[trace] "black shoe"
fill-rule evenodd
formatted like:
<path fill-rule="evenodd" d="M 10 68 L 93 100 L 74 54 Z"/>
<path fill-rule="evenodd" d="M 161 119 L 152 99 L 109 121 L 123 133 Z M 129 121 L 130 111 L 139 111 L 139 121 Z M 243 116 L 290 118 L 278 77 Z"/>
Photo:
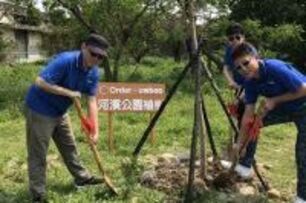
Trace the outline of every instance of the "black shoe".
<path fill-rule="evenodd" d="M 75 186 L 75 187 L 80 188 L 88 186 L 91 186 L 101 184 L 104 182 L 103 179 L 103 178 L 92 176 L 92 177 L 86 180 L 80 181 L 76 181 L 74 182 Z"/>
<path fill-rule="evenodd" d="M 38 197 L 34 197 L 32 200 L 32 203 L 48 203 L 47 198 L 43 196 L 36 196 Z"/>

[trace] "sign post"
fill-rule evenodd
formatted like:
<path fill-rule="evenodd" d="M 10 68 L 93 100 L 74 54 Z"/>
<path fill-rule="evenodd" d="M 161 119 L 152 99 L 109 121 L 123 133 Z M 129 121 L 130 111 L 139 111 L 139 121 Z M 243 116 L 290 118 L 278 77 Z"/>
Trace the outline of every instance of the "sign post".
<path fill-rule="evenodd" d="M 112 119 L 114 112 L 150 112 L 150 120 L 154 114 L 159 108 L 161 104 L 165 97 L 165 84 L 149 83 L 122 83 L 106 82 L 99 84 L 98 105 L 99 111 L 108 113 L 108 146 L 110 151 L 114 152 L 113 124 Z M 154 130 L 153 130 L 150 136 L 151 143 L 153 144 L 156 140 Z"/>
<path fill-rule="evenodd" d="M 154 128 L 153 128 L 150 135 L 150 140 L 151 144 L 154 144 L 155 142 L 156 137 L 155 136 L 155 132 Z M 151 120 L 153 118 L 154 114 L 150 112 L 150 115 L 149 120 Z"/>

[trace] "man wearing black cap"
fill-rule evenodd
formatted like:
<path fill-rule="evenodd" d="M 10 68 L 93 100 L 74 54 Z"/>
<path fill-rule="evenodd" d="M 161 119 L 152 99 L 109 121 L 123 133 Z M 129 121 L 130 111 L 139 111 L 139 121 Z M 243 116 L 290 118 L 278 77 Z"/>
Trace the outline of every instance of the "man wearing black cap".
<path fill-rule="evenodd" d="M 77 187 L 102 183 L 102 179 L 91 175 L 81 164 L 79 160 L 69 117 L 66 110 L 72 105 L 74 98 L 80 98 L 83 94 L 87 99 L 88 115 L 87 120 L 91 125 L 90 133 L 92 141 L 96 143 L 99 137 L 98 118 L 98 111 L 96 97 L 98 88 L 99 76 L 98 65 L 106 55 L 106 50 L 109 46 L 107 41 L 102 36 L 92 33 L 82 45 L 80 50 L 60 53 L 51 59 L 36 79 L 34 84 L 30 88 L 26 97 L 26 105 L 25 109 L 28 159 L 29 189 L 34 202 L 45 202 L 46 196 L 45 186 L 46 174 L 46 159 L 50 137 L 52 137 L 62 157 L 67 168 L 74 178 L 74 182 Z"/>

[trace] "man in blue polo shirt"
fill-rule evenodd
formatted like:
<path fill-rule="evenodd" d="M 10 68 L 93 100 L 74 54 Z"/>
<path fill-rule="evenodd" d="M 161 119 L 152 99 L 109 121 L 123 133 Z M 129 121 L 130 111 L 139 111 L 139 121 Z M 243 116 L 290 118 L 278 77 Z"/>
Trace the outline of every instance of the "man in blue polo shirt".
<path fill-rule="evenodd" d="M 235 108 L 235 114 L 238 126 L 240 127 L 242 116 L 244 112 L 245 106 L 243 97 L 244 93 L 243 89 L 244 87 L 244 78 L 235 68 L 234 62 L 232 58 L 232 53 L 235 47 L 242 43 L 246 41 L 243 27 L 238 23 L 231 23 L 226 30 L 227 42 L 225 50 L 223 66 L 223 74 L 227 82 L 229 87 L 235 90 L 235 100 L 231 101 Z M 230 163 L 222 160 L 222 165 L 227 168 L 230 167 Z M 253 46 L 253 51 L 257 56 L 257 51 Z M 239 135 L 235 135 L 235 139 L 236 137 Z"/>
<path fill-rule="evenodd" d="M 239 23 L 233 23 L 226 29 L 227 43 L 225 50 L 223 66 L 223 72 L 224 76 L 228 83 L 229 87 L 233 88 L 234 89 L 239 89 L 243 85 L 244 79 L 234 68 L 234 63 L 232 59 L 232 52 L 235 46 L 245 41 L 245 37 L 243 28 L 242 27 Z"/>
<path fill-rule="evenodd" d="M 50 138 L 52 138 L 62 156 L 66 166 L 74 178 L 75 185 L 79 187 L 89 185 L 102 183 L 102 179 L 93 176 L 80 164 L 69 118 L 67 114 L 67 109 L 72 105 L 74 98 L 80 98 L 82 94 L 87 97 L 88 121 L 92 124 L 90 129 L 92 142 L 96 143 L 99 137 L 98 118 L 98 112 L 96 96 L 98 88 L 99 76 L 98 65 L 106 54 L 106 50 L 108 47 L 108 43 L 102 36 L 95 34 L 91 34 L 81 46 L 81 50 L 61 53 L 52 58 L 36 79 L 34 84 L 30 88 L 26 97 L 26 110 L 25 112 L 26 118 L 28 162 L 29 182 L 29 189 L 34 202 L 44 202 L 46 198 L 45 186 L 46 174 L 46 159 Z"/>
<path fill-rule="evenodd" d="M 263 125 L 266 126 L 280 123 L 291 122 L 295 123 L 298 132 L 296 144 L 296 149 L 297 179 L 297 194 L 296 203 L 306 203 L 306 77 L 289 64 L 276 59 L 271 59 L 259 60 L 252 51 L 252 46 L 248 43 L 242 43 L 235 48 L 232 54 L 236 70 L 242 74 L 245 79 L 245 95 L 246 109 L 243 116 L 241 128 L 241 137 L 238 138 L 238 144 L 234 147 L 237 152 L 245 139 L 249 121 L 253 119 L 255 106 L 257 100 L 260 95 L 265 96 L 265 106 L 267 113 L 263 120 Z M 251 175 L 251 164 L 253 160 L 256 148 L 256 142 L 250 142 L 248 148 L 254 149 L 247 151 L 240 161 L 240 164 L 236 167 L 238 172 L 243 176 Z"/>

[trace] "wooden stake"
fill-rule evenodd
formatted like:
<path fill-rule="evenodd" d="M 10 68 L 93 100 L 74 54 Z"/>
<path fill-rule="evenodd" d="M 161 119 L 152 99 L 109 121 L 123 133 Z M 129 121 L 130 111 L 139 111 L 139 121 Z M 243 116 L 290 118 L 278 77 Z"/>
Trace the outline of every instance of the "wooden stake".
<path fill-rule="evenodd" d="M 155 143 L 156 137 L 155 132 L 155 128 L 153 127 L 150 134 L 150 141 L 152 145 Z M 154 115 L 155 114 L 151 112 L 150 111 L 149 116 L 150 121 L 151 121 Z"/>
<path fill-rule="evenodd" d="M 200 112 L 201 118 L 201 125 L 200 142 L 200 175 L 203 181 L 205 181 L 207 173 L 206 160 L 206 142 L 205 140 L 207 135 L 206 131 L 207 132 L 206 126 L 204 120 L 204 115 L 202 104 L 203 106 L 203 102 L 202 101 L 201 107 L 202 107 Z"/>
<path fill-rule="evenodd" d="M 115 152 L 114 142 L 113 133 L 113 121 L 112 123 L 113 118 L 113 114 L 112 112 L 108 112 L 108 147 L 110 152 L 113 153 Z"/>

